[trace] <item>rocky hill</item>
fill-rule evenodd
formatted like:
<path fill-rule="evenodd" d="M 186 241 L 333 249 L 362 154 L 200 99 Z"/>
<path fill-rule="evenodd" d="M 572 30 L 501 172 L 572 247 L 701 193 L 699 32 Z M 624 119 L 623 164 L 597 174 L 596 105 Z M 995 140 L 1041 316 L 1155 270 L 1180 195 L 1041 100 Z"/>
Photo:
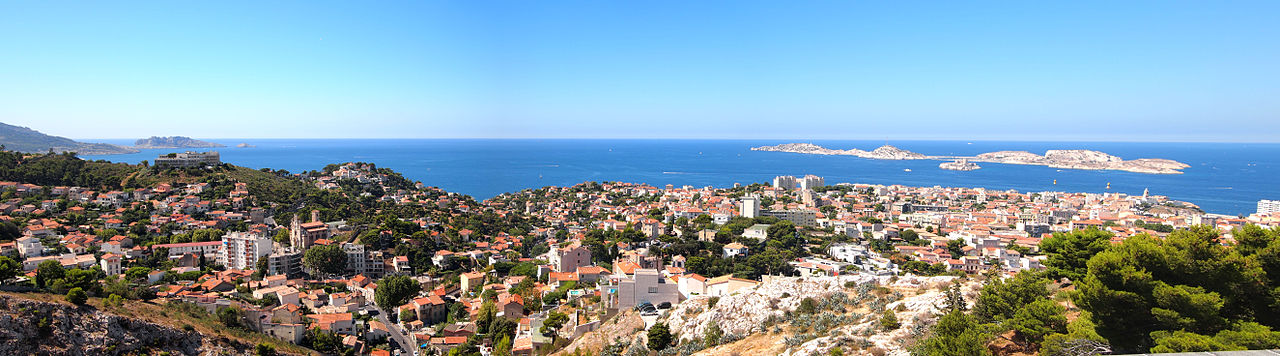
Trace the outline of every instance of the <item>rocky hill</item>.
<path fill-rule="evenodd" d="M 152 136 L 152 137 L 135 141 L 136 148 L 207 148 L 226 147 L 221 144 L 193 139 L 189 137 L 179 136 L 172 136 L 166 137 Z"/>
<path fill-rule="evenodd" d="M 143 320 L 103 312 L 90 306 L 80 307 L 54 302 L 33 300 L 9 295 L 0 295 L 0 325 L 6 325 L 0 329 L 0 355 L 108 355 L 131 354 L 158 354 L 162 353 L 187 355 L 216 354 L 247 355 L 252 353 L 254 346 L 236 342 L 226 338 L 213 338 L 194 331 L 185 331 Z"/>
<path fill-rule="evenodd" d="M 786 152 L 810 154 L 831 155 L 845 155 L 873 159 L 898 160 L 928 159 L 929 157 L 922 154 L 905 150 L 889 145 L 885 145 L 877 148 L 871 151 L 856 149 L 840 150 L 827 148 L 809 143 L 790 143 L 773 146 L 752 147 L 751 150 L 760 151 Z"/>
<path fill-rule="evenodd" d="M 51 150 L 55 152 L 73 152 L 84 155 L 116 154 L 135 153 L 139 151 L 130 147 L 101 143 L 88 143 L 75 141 L 64 137 L 47 135 L 28 128 L 0 123 L 0 145 L 4 145 L 6 150 L 22 152 L 47 152 Z"/>

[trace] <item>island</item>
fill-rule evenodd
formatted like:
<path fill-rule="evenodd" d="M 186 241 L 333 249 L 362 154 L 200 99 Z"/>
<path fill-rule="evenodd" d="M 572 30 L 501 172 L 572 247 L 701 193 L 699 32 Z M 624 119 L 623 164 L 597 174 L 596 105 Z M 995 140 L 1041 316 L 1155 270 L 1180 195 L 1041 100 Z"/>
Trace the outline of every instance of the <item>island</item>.
<path fill-rule="evenodd" d="M 1045 154 L 1041 155 L 1025 151 L 1001 151 L 985 153 L 974 156 L 931 156 L 905 150 L 889 145 L 885 145 L 870 151 L 855 149 L 842 150 L 832 149 L 809 143 L 790 143 L 773 146 L 752 147 L 752 151 L 765 151 L 828 155 L 846 155 L 871 159 L 904 160 L 910 159 L 961 160 L 976 167 L 972 162 L 984 162 L 1008 164 L 1039 165 L 1063 169 L 1096 170 L 1113 170 L 1152 174 L 1181 174 L 1183 169 L 1191 167 L 1184 163 L 1168 159 L 1146 158 L 1127 160 L 1102 152 L 1090 150 L 1047 150 Z M 966 166 L 962 164 L 957 166 L 948 165 L 957 168 Z M 961 170 L 972 170 L 976 168 Z"/>
<path fill-rule="evenodd" d="M 241 143 L 234 146 L 237 148 L 252 148 L 257 146 L 246 143 Z"/>
<path fill-rule="evenodd" d="M 225 147 L 224 145 L 216 143 L 198 140 L 182 136 L 174 136 L 164 137 L 152 136 L 152 137 L 135 141 L 135 147 L 148 149 L 165 148 L 208 148 Z"/>
<path fill-rule="evenodd" d="M 939 164 L 939 168 L 946 170 L 965 171 L 969 171 L 976 170 L 981 168 L 980 166 L 974 163 L 970 162 L 966 159 L 958 159 L 951 162 L 946 162 Z"/>

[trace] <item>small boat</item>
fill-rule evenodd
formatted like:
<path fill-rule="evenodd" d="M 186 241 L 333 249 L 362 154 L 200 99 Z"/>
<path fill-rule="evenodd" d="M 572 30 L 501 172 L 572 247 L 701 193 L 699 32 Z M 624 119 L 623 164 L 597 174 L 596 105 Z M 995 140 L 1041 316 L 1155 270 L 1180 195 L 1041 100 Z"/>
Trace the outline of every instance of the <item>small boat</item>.
<path fill-rule="evenodd" d="M 912 172 L 912 170 L 910 169 L 905 169 L 902 171 L 907 172 Z"/>

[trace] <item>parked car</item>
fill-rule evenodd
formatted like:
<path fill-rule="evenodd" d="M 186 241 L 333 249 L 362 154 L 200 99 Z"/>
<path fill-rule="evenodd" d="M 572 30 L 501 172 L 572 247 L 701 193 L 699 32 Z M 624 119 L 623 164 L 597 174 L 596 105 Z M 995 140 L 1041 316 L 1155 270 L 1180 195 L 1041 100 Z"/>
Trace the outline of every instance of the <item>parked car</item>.
<path fill-rule="evenodd" d="M 673 305 L 669 302 L 661 302 L 657 307 L 657 309 L 670 309 L 672 306 Z"/>

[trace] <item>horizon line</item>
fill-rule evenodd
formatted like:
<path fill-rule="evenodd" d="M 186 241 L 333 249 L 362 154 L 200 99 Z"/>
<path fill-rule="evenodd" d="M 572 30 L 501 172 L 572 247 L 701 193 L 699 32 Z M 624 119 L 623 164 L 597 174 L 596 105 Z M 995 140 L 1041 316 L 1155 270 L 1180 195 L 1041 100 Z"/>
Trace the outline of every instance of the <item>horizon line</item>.
<path fill-rule="evenodd" d="M 690 141 L 694 140 L 715 141 L 777 141 L 800 142 L 827 141 L 932 141 L 977 142 L 1077 142 L 1100 143 L 1221 143 L 1244 144 L 1280 144 L 1280 140 L 1272 141 L 1224 141 L 1208 139 L 1202 140 L 1116 140 L 1094 139 L 1067 139 L 1063 138 L 1049 139 L 996 139 L 926 138 L 808 138 L 804 139 L 796 138 L 791 139 L 781 138 L 713 138 L 691 137 L 199 137 L 175 135 L 154 137 L 169 137 L 178 136 L 201 140 L 681 140 Z M 74 140 L 86 143 L 96 143 L 91 140 L 137 140 L 146 138 L 100 138 L 71 138 Z"/>

